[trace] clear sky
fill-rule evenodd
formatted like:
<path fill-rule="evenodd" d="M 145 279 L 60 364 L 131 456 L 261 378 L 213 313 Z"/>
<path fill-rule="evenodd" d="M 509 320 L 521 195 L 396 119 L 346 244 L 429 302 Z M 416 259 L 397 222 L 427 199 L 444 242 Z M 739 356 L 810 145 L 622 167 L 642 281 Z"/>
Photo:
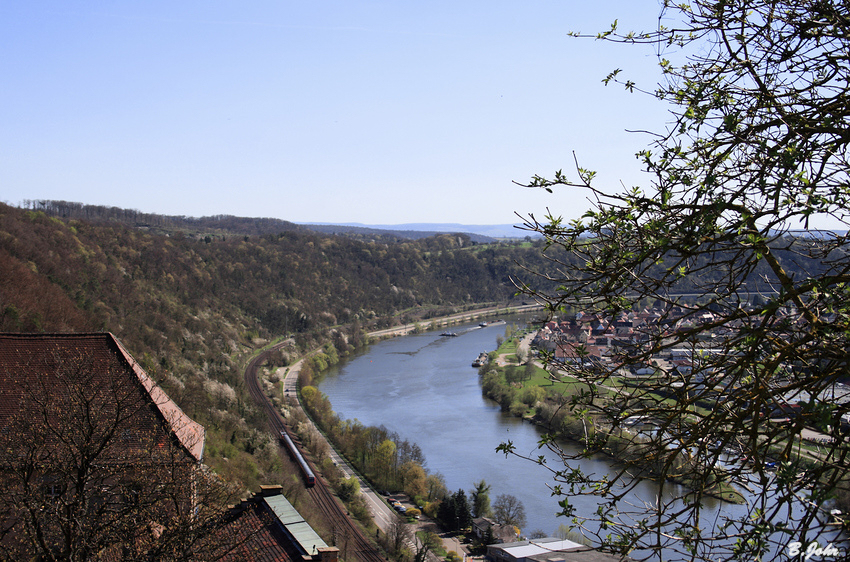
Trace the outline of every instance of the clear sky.
<path fill-rule="evenodd" d="M 372 224 L 431 222 L 494 224 L 518 222 L 514 213 L 542 215 L 549 206 L 555 214 L 573 219 L 588 207 L 585 194 L 568 190 L 549 195 L 512 184 L 561 169 L 572 173 L 574 151 L 584 167 L 597 170 L 599 186 L 645 183 L 634 155 L 650 138 L 626 130 L 663 130 L 667 108 L 652 99 L 600 83 L 607 73 L 620 66 L 652 87 L 657 77 L 652 50 L 567 37 L 568 31 L 598 32 L 618 18 L 623 29 L 652 29 L 658 14 L 658 0 L 574 1 L 301 1 L 37 1 L 0 1 L 0 200 L 14 204 L 26 199 L 57 199 L 186 216 L 224 214 L 278 218 L 295 222 L 356 222 Z"/>

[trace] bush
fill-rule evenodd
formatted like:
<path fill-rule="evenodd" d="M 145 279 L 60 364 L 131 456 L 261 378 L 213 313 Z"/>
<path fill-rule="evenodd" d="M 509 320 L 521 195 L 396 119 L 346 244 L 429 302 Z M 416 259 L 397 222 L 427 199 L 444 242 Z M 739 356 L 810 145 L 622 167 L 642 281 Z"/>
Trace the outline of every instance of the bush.
<path fill-rule="evenodd" d="M 341 500 L 347 503 L 357 497 L 360 491 L 360 485 L 357 477 L 353 476 L 349 478 L 340 480 L 337 492 Z"/>
<path fill-rule="evenodd" d="M 530 408 L 545 398 L 545 390 L 538 386 L 529 386 L 522 389 L 519 393 L 519 399 Z"/>
<path fill-rule="evenodd" d="M 523 417 L 528 410 L 528 406 L 524 403 L 520 401 L 515 401 L 510 404 L 509 411 L 512 416 L 519 417 Z"/>
<path fill-rule="evenodd" d="M 366 525 L 372 524 L 371 514 L 364 500 L 362 495 L 358 495 L 348 504 L 348 508 L 351 515 L 363 524 Z"/>
<path fill-rule="evenodd" d="M 564 414 L 560 427 L 564 435 L 575 440 L 580 440 L 585 438 L 585 426 L 580 419 L 577 418 L 568 414 Z"/>
<path fill-rule="evenodd" d="M 405 514 L 410 517 L 414 517 L 414 518 L 420 515 L 421 513 L 420 509 L 414 508 L 408 508 Z"/>
<path fill-rule="evenodd" d="M 435 519 L 437 517 L 437 513 L 441 502 L 439 501 L 435 501 L 431 502 L 427 502 L 424 506 L 423 511 L 429 518 Z"/>

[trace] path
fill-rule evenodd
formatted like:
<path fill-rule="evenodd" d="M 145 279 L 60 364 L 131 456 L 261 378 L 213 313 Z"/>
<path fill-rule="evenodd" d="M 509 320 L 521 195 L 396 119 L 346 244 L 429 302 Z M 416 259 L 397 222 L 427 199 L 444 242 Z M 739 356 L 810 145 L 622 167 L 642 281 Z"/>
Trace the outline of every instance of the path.
<path fill-rule="evenodd" d="M 530 357 L 530 351 L 531 341 L 534 339 L 535 333 L 531 332 L 525 335 L 517 344 L 517 354 L 522 355 L 528 358 Z M 507 357 L 512 354 L 505 353 L 497 355 L 496 362 L 497 366 L 502 367 L 506 366 L 508 364 Z"/>
<path fill-rule="evenodd" d="M 491 316 L 512 314 L 528 312 L 542 309 L 541 305 L 534 304 L 528 305 L 493 307 L 478 309 L 444 317 L 425 319 L 421 321 L 391 328 L 370 332 L 368 335 L 375 338 L 392 337 L 396 336 L 407 335 L 419 329 L 426 327 L 434 326 L 440 328 Z"/>

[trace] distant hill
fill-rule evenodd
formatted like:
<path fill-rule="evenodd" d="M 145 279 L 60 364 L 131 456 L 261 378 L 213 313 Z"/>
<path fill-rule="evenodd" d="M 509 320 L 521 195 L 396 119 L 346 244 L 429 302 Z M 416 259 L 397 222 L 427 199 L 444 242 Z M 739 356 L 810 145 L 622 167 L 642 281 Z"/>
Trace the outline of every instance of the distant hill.
<path fill-rule="evenodd" d="M 391 236 L 404 239 L 418 239 L 444 233 L 459 233 L 468 234 L 472 241 L 480 243 L 491 242 L 500 239 L 521 239 L 529 236 L 535 238 L 540 235 L 522 230 L 511 224 L 491 225 L 472 225 L 453 223 L 408 223 L 392 225 L 368 225 L 360 223 L 328 224 L 298 223 L 303 227 L 314 231 L 329 234 L 337 234 L 361 236 Z"/>
<path fill-rule="evenodd" d="M 245 235 L 264 235 L 306 230 L 326 234 L 341 235 L 364 240 L 416 240 L 446 233 L 466 234 L 474 243 L 489 243 L 507 239 L 522 239 L 529 235 L 534 238 L 540 237 L 535 233 L 528 233 L 509 224 L 495 225 L 469 225 L 453 223 L 412 223 L 393 225 L 368 225 L 360 223 L 331 224 L 295 223 L 273 218 L 239 217 L 228 215 L 221 215 L 202 217 L 174 216 L 145 213 L 135 210 L 56 200 L 34 200 L 25 202 L 24 207 L 66 220 L 104 221 L 124 224 L 132 228 L 143 228 L 155 233 L 164 233 L 178 230 L 193 236 L 234 234 Z"/>
<path fill-rule="evenodd" d="M 258 236 L 296 231 L 305 232 L 304 228 L 290 222 L 272 218 L 239 217 L 228 215 L 221 215 L 202 217 L 173 216 L 145 213 L 136 210 L 56 200 L 33 200 L 24 202 L 23 208 L 43 212 L 50 216 L 66 220 L 81 220 L 90 222 L 120 224 L 136 229 L 142 229 L 159 234 L 179 232 L 192 236 L 235 234 L 239 235 Z"/>

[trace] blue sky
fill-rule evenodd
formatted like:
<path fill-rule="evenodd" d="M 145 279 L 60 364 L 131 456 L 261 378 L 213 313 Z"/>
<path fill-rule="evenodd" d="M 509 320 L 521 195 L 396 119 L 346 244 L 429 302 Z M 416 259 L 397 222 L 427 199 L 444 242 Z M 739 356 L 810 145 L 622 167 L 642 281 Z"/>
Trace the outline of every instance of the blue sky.
<path fill-rule="evenodd" d="M 543 215 L 546 208 L 571 219 L 589 207 L 583 192 L 563 190 L 551 195 L 512 184 L 561 169 L 572 172 L 574 151 L 584 167 L 599 171 L 598 184 L 614 190 L 623 184 L 645 183 L 634 155 L 650 138 L 626 130 L 663 130 L 667 109 L 651 98 L 600 83 L 608 72 L 619 67 L 651 88 L 658 77 L 652 50 L 567 37 L 568 31 L 594 32 L 606 29 L 616 17 L 624 29 L 653 28 L 659 10 L 657 1 L 570 1 L 294 2 L 285 1 L 125 2 L 0 2 L 0 200 L 14 204 L 26 199 L 59 199 L 187 216 L 222 214 L 271 217 L 298 222 L 356 222 L 372 224 L 431 222 L 494 224 L 518 222 L 515 213 Z"/>

